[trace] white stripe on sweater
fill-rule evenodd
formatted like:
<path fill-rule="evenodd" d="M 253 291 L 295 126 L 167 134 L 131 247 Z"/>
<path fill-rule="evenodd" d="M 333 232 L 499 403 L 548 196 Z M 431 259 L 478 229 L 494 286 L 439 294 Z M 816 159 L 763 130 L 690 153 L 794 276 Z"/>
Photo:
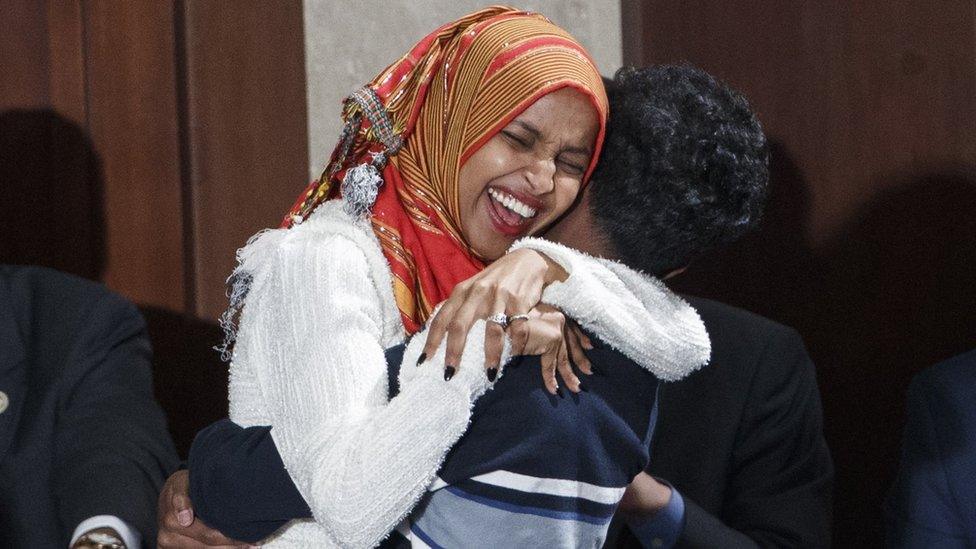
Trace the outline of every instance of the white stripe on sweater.
<path fill-rule="evenodd" d="M 498 470 L 472 477 L 471 480 L 494 486 L 530 493 L 550 495 L 564 497 L 580 498 L 603 504 L 614 505 L 619 502 L 626 488 L 605 487 L 574 480 L 535 477 L 502 470 Z M 448 486 L 446 482 L 438 477 L 429 490 L 433 491 Z"/>

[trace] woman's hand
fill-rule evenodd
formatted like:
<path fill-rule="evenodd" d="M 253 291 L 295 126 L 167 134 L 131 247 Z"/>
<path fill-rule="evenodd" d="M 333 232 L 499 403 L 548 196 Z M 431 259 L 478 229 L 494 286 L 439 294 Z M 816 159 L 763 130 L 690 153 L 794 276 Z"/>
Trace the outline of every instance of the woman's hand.
<path fill-rule="evenodd" d="M 540 252 L 529 249 L 519 249 L 500 258 L 478 274 L 457 285 L 448 299 L 444 302 L 431 323 L 422 357 L 433 356 L 445 336 L 447 340 L 445 364 L 456 368 L 460 361 L 468 332 L 474 322 L 501 313 L 509 316 L 527 313 L 539 303 L 544 288 L 553 281 L 565 280 L 568 275 L 559 265 Z M 489 321 L 485 336 L 486 368 L 491 369 L 498 367 L 503 345 L 504 326 Z"/>
<path fill-rule="evenodd" d="M 576 394 L 582 389 L 580 381 L 573 371 L 570 361 L 581 371 L 588 375 L 592 375 L 592 367 L 583 350 L 593 348 L 588 338 L 572 320 L 566 318 L 562 312 L 548 305 L 541 304 L 529 311 L 527 319 L 514 321 L 507 330 L 512 341 L 512 355 L 539 355 L 542 368 L 542 376 L 547 389 L 552 394 L 558 394 L 559 385 L 556 379 L 557 370 L 568 389 Z"/>

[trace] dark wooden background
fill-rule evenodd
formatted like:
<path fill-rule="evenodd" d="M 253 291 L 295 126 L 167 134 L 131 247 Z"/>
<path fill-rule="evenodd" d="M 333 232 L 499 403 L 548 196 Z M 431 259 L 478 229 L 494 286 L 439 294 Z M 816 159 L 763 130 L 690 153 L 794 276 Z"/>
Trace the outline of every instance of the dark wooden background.
<path fill-rule="evenodd" d="M 880 504 L 897 462 L 905 388 L 912 373 L 976 345 L 976 7 L 972 0 L 923 3 L 893 0 L 803 2 L 623 0 L 624 53 L 627 64 L 690 61 L 725 80 L 749 96 L 773 143 L 773 191 L 764 228 L 732 248 L 699 261 L 675 283 L 680 289 L 742 306 L 798 328 L 818 366 L 828 438 L 838 470 L 834 537 L 838 547 L 878 547 L 882 538 Z M 257 228 L 275 225 L 307 180 L 307 140 L 302 5 L 298 0 L 275 2 L 126 2 L 0 0 L 0 261 L 44 264 L 103 281 L 144 307 L 162 365 L 156 388 L 165 406 L 185 412 L 171 417 L 182 450 L 194 423 L 225 411 L 223 396 L 211 398 L 227 372 L 197 367 L 214 357 L 206 348 L 217 336 L 211 321 L 224 307 L 223 282 L 233 265 L 233 253 Z"/>
<path fill-rule="evenodd" d="M 679 289 L 744 307 L 799 329 L 817 366 L 825 410 L 826 432 L 837 470 L 834 541 L 837 547 L 880 547 L 882 538 L 881 503 L 897 465 L 905 392 L 910 376 L 925 367 L 976 346 L 976 2 L 960 0 L 933 3 L 892 0 L 800 2 L 624 0 L 625 64 L 691 62 L 718 76 L 746 94 L 761 118 L 772 146 L 772 195 L 763 229 L 726 252 L 702 259 L 674 283 Z"/>
<path fill-rule="evenodd" d="M 147 2 L 0 0 L 0 235 L 0 262 L 44 265 L 103 282 L 140 305 L 153 343 L 155 394 L 166 411 L 178 451 L 184 456 L 197 429 L 227 415 L 227 370 L 212 348 L 222 337 L 213 320 L 226 308 L 224 281 L 233 268 L 235 250 L 260 228 L 275 226 L 307 182 L 307 112 L 305 90 L 303 14 L 301 0 L 224 2 L 168 0 Z"/>
<path fill-rule="evenodd" d="M 3 233 L 0 260 L 31 260 L 101 280 L 139 303 L 214 319 L 225 306 L 223 284 L 234 263 L 234 251 L 258 228 L 275 225 L 307 182 L 307 137 L 302 6 L 300 1 L 191 2 L 175 1 L 133 2 L 1 0 L 3 30 L 0 34 L 0 113 L 3 139 L 0 205 Z"/>

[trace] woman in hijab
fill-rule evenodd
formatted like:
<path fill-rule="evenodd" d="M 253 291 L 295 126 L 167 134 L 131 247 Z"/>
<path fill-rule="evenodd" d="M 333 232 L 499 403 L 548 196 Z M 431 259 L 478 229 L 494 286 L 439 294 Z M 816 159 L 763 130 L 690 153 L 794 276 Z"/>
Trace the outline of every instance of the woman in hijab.
<path fill-rule="evenodd" d="M 509 315 L 524 317 L 524 302 L 535 306 L 540 289 L 481 307 L 500 307 L 487 319 L 474 322 L 460 354 L 445 356 L 444 344 L 419 357 L 428 364 L 401 376 L 399 395 L 388 400 L 385 350 L 419 331 L 462 280 L 485 276 L 485 265 L 501 257 L 518 238 L 540 232 L 569 208 L 594 167 L 602 142 L 608 103 L 599 73 L 582 47 L 567 33 L 539 15 L 498 7 L 483 10 L 438 28 L 344 103 L 345 128 L 323 176 L 304 192 L 280 228 L 259 233 L 239 253 L 229 319 L 240 309 L 240 324 L 231 358 L 230 417 L 241 426 L 269 425 L 284 464 L 316 519 L 288 525 L 274 540 L 308 546 L 373 546 L 385 537 L 425 493 L 447 451 L 465 431 L 474 401 L 487 390 L 512 352 L 506 339 L 487 375 L 483 367 L 486 323 L 503 328 Z M 523 261 L 558 262 L 563 297 L 600 292 L 610 280 L 614 289 L 643 282 L 620 281 L 611 269 L 578 253 L 546 243 L 539 248 L 559 257 L 545 260 L 529 240 L 521 242 Z M 638 298 L 617 295 L 582 324 L 596 333 L 647 325 L 647 339 L 674 325 L 659 318 L 674 311 L 650 311 Z M 680 349 L 648 345 L 646 352 L 663 363 L 687 361 L 701 344 L 699 337 Z M 679 315 L 689 333 L 704 329 L 693 315 Z M 491 280 L 517 276 L 496 270 Z M 640 291 L 663 291 L 654 286 Z"/>

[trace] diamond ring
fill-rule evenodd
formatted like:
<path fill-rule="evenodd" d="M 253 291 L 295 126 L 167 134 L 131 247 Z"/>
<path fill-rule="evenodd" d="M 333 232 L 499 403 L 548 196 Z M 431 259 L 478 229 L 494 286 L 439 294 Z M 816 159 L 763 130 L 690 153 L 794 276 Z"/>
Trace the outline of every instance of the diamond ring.
<path fill-rule="evenodd" d="M 530 316 L 526 313 L 522 313 L 520 314 L 512 315 L 512 316 L 508 318 L 509 325 L 517 320 L 528 320 Z"/>
<path fill-rule="evenodd" d="M 509 318 L 503 313 L 495 313 L 487 318 L 486 321 L 495 323 L 501 326 L 503 329 L 507 327 L 509 323 Z"/>

